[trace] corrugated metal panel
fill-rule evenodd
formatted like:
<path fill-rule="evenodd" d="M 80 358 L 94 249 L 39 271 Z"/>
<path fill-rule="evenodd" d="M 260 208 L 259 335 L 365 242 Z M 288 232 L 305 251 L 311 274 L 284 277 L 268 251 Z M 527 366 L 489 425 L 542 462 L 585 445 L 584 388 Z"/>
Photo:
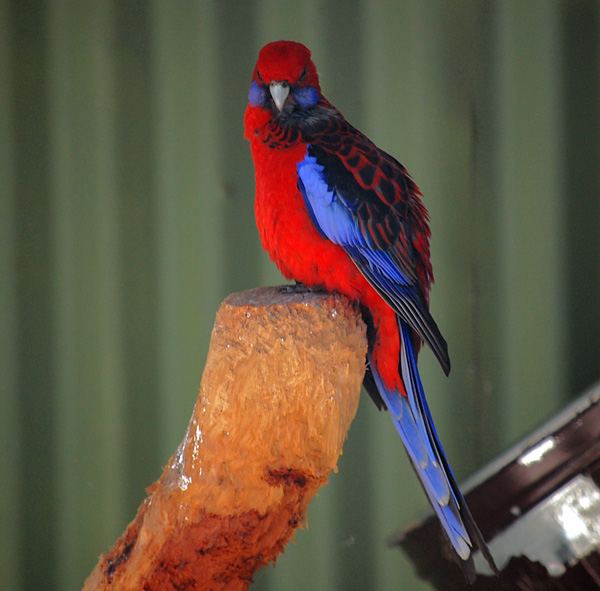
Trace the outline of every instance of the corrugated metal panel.
<path fill-rule="evenodd" d="M 311 46 L 326 95 L 354 123 L 405 164 L 420 185 L 432 218 L 435 284 L 431 306 L 451 346 L 454 373 L 446 380 L 427 352 L 420 362 L 438 428 L 458 476 L 463 477 L 561 406 L 600 373 L 600 192 L 600 5 L 596 2 L 341 2 L 107 2 L 85 3 L 0 0 L 0 352 L 0 459 L 0 588 L 66 590 L 80 586 L 100 553 L 115 541 L 183 435 L 196 395 L 216 308 L 228 293 L 282 280 L 261 249 L 253 221 L 253 168 L 241 127 L 248 83 L 259 47 L 276 38 L 293 38 Z M 257 575 L 256 589 L 422 589 L 402 555 L 383 546 L 387 536 L 427 506 L 390 423 L 365 397 L 335 476 L 310 507 L 309 530 L 299 532 L 276 566 Z"/>

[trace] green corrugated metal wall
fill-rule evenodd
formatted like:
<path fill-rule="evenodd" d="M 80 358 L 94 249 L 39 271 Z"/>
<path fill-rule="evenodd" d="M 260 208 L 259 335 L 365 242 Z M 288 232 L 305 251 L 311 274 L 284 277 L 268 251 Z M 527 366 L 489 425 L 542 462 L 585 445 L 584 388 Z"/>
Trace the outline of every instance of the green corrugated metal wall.
<path fill-rule="evenodd" d="M 253 219 L 253 172 L 241 125 L 250 75 L 259 47 L 271 40 L 290 37 L 311 46 L 326 95 L 355 124 L 406 165 L 423 190 L 432 219 L 435 284 L 431 306 L 450 344 L 454 373 L 446 380 L 428 352 L 421 355 L 424 380 L 439 430 L 458 477 L 465 477 L 600 376 L 600 4 L 596 1 L 319 1 L 91 2 L 0 0 L 0 589 L 77 590 L 97 559 L 118 537 L 182 437 L 195 400 L 216 308 L 228 293 L 282 280 L 261 249 Z M 389 421 L 365 397 L 335 476 L 310 507 L 308 531 L 300 531 L 276 566 L 258 574 L 255 589 L 422 589 L 401 553 L 384 547 L 385 538 L 427 506 Z"/>

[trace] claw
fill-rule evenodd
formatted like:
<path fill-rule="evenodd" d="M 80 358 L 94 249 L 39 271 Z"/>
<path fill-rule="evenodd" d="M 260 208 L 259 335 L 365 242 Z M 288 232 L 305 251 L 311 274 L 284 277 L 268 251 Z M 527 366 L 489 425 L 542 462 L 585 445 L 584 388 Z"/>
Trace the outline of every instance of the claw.
<path fill-rule="evenodd" d="M 323 288 L 317 286 L 313 287 L 307 286 L 300 282 L 297 282 L 294 284 L 285 285 L 279 288 L 280 293 L 296 294 L 311 293 L 321 293 L 325 291 Z"/>

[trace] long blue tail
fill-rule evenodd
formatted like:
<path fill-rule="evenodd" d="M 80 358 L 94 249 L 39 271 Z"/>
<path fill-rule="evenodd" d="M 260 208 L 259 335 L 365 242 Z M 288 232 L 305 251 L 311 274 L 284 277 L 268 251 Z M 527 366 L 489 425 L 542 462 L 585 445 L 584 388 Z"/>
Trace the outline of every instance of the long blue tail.
<path fill-rule="evenodd" d="M 475 577 L 474 565 L 471 555 L 474 547 L 478 547 L 494 571 L 495 566 L 486 544 L 470 512 L 449 465 L 438 437 L 425 397 L 418 370 L 411 337 L 411 330 L 403 320 L 398 319 L 402 343 L 400 369 L 407 396 L 403 396 L 400 392 L 389 389 L 384 385 L 373 361 L 369 358 L 372 373 L 379 392 L 389 411 L 402 440 L 414 469 L 431 504 L 438 517 L 451 544 L 462 563 L 467 578 L 472 581 Z"/>

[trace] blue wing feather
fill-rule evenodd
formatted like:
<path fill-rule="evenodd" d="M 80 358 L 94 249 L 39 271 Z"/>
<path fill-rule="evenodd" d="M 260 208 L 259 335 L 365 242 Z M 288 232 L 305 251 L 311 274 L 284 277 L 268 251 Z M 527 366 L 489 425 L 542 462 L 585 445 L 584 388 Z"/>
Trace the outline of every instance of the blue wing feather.
<path fill-rule="evenodd" d="M 333 242 L 342 246 L 366 247 L 371 245 L 368 238 L 361 233 L 358 227 L 352 206 L 340 196 L 334 188 L 329 187 L 325 180 L 324 167 L 320 165 L 315 157 L 308 155 L 298 164 L 299 187 L 304 197 L 311 219 L 321 234 Z"/>

